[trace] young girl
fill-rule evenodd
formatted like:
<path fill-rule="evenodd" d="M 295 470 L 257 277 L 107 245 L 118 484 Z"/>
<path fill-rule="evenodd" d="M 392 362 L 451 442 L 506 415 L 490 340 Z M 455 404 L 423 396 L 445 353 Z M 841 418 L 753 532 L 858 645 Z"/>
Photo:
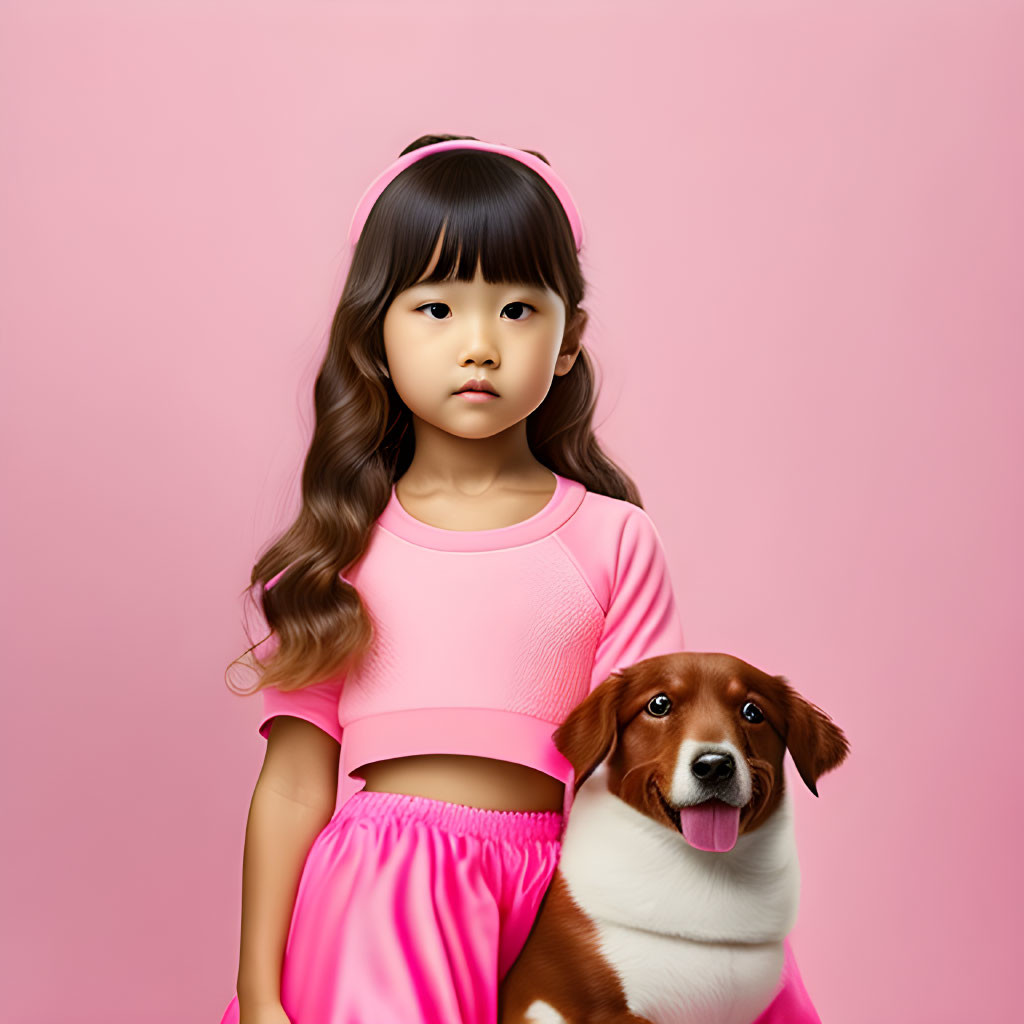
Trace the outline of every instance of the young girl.
<path fill-rule="evenodd" d="M 316 422 L 302 477 L 303 505 L 296 521 L 252 568 L 270 636 L 260 681 L 267 752 L 250 808 L 244 852 L 241 945 L 237 989 L 221 1024 L 485 1024 L 496 1021 L 498 987 L 526 939 L 559 858 L 562 824 L 572 800 L 573 768 L 554 746 L 550 735 L 577 703 L 612 672 L 644 658 L 683 649 L 683 637 L 660 539 L 632 480 L 602 451 L 594 435 L 595 376 L 585 348 L 580 217 L 566 187 L 541 155 L 459 136 L 418 138 L 365 192 L 351 223 L 352 260 L 315 387 Z M 335 810 L 340 768 L 366 785 Z"/>

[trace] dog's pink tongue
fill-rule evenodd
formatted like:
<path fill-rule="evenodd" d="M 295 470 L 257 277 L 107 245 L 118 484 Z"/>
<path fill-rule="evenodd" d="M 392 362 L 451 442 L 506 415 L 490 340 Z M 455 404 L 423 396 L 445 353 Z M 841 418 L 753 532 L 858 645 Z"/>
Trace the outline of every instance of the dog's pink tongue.
<path fill-rule="evenodd" d="M 725 852 L 732 849 L 737 841 L 740 812 L 740 808 L 734 807 L 717 800 L 711 800 L 698 805 L 680 809 L 683 836 L 690 845 L 701 850 L 713 852 Z"/>

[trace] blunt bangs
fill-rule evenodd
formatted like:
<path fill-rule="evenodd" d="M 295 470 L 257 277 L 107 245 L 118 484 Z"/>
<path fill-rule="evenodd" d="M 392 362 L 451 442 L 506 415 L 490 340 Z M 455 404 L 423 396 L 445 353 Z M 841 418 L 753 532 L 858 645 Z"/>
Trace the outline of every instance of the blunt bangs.
<path fill-rule="evenodd" d="M 478 266 L 487 284 L 516 283 L 554 289 L 569 307 L 574 303 L 563 267 L 576 265 L 576 254 L 570 226 L 562 206 L 546 182 L 517 161 L 504 155 L 467 150 L 434 154 L 412 165 L 387 186 L 368 216 L 359 245 L 378 250 L 387 243 L 386 263 L 391 267 L 387 301 L 421 279 L 443 229 L 444 238 L 436 267 L 426 281 L 433 283 L 448 281 L 471 282 Z"/>

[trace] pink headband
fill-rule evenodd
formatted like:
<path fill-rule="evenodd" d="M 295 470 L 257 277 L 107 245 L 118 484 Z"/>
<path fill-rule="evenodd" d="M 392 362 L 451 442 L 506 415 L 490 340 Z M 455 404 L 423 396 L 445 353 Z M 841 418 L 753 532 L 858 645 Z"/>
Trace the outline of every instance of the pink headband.
<path fill-rule="evenodd" d="M 400 157 L 382 172 L 367 189 L 358 203 L 349 228 L 350 247 L 355 247 L 370 211 L 377 199 L 389 183 L 408 166 L 420 159 L 433 153 L 456 149 L 477 149 L 506 155 L 519 161 L 539 174 L 553 190 L 566 212 L 573 232 L 577 253 L 583 246 L 583 231 L 582 222 L 575 204 L 564 182 L 547 163 L 530 153 L 503 145 L 480 141 L 459 139 L 430 144 L 416 149 Z"/>

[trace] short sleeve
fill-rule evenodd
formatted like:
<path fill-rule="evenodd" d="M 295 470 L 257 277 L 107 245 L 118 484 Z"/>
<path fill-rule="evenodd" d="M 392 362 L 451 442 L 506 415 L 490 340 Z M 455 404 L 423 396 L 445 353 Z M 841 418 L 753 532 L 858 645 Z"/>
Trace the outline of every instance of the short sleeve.
<path fill-rule="evenodd" d="M 343 734 L 339 719 L 339 705 L 345 673 L 343 672 L 322 682 L 291 691 L 282 691 L 275 687 L 266 687 L 261 691 L 263 698 L 263 716 L 259 725 L 259 733 L 268 740 L 272 720 L 279 715 L 291 716 L 310 722 L 329 734 L 340 743 Z M 266 649 L 260 655 L 265 660 L 277 647 L 279 640 L 275 633 L 262 642 Z M 263 586 L 265 590 L 271 589 L 291 566 L 286 566 Z M 339 573 L 340 578 L 351 585 L 351 580 Z"/>
<path fill-rule="evenodd" d="M 618 549 L 609 605 L 596 653 L 590 688 L 591 692 L 611 674 L 647 658 L 684 650 L 682 628 L 661 539 L 649 515 L 638 506 L 633 506 L 623 526 Z"/>
<path fill-rule="evenodd" d="M 271 721 L 278 715 L 286 715 L 299 718 L 312 723 L 330 735 L 340 743 L 342 736 L 342 728 L 339 721 L 339 704 L 343 682 L 343 674 L 294 691 L 282 691 L 272 685 L 260 691 L 263 696 L 263 715 L 258 729 L 263 738 L 269 738 Z"/>

